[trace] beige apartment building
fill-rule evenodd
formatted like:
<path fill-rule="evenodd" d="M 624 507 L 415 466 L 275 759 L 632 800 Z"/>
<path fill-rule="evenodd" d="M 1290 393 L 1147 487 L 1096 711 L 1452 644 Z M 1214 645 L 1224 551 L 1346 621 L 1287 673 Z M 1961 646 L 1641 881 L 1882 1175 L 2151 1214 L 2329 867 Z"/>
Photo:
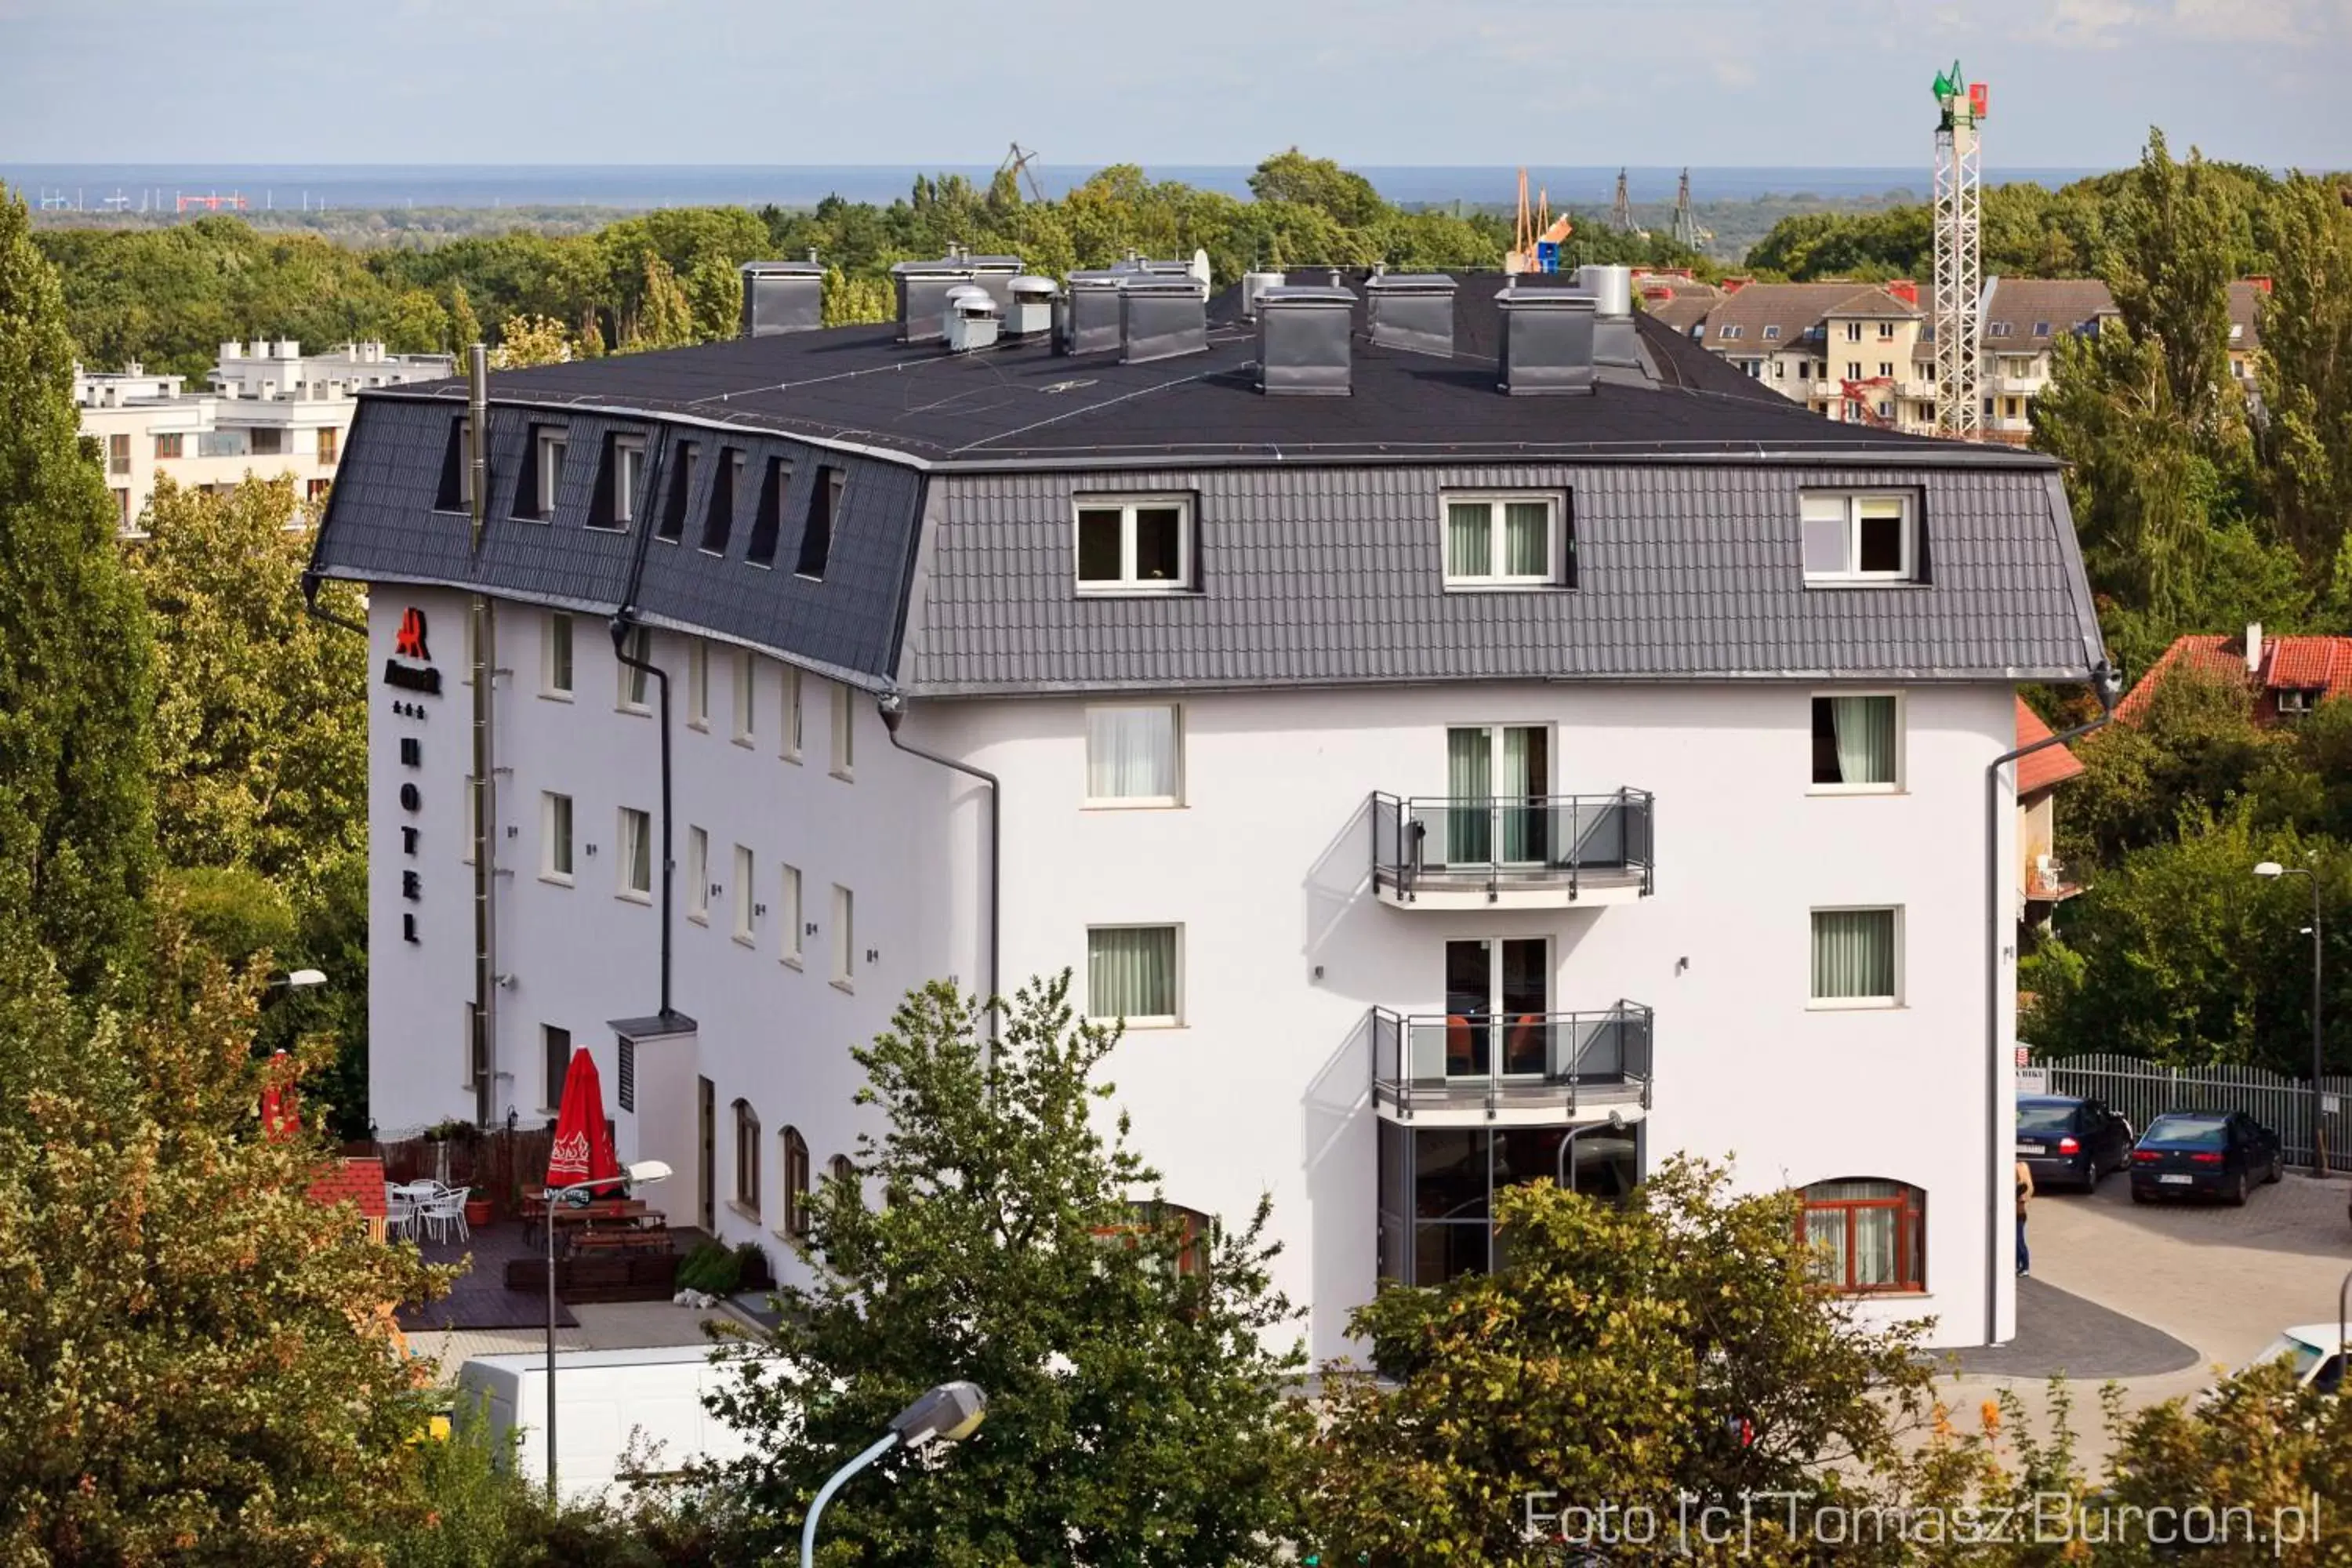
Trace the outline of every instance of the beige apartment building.
<path fill-rule="evenodd" d="M 82 431 L 100 449 L 123 533 L 139 534 L 160 473 L 184 488 L 224 489 L 249 476 L 294 478 L 305 500 L 320 499 L 335 473 L 359 390 L 445 378 L 455 374 L 451 355 L 392 355 L 381 342 L 347 343 L 331 353 L 304 355 L 296 342 L 224 342 L 205 390 L 190 392 L 183 376 L 146 373 L 135 361 L 121 372 L 100 373 L 76 368 L 75 391 Z"/>
<path fill-rule="evenodd" d="M 1734 279 L 1717 288 L 1672 275 L 1648 275 L 1637 282 L 1649 311 L 1789 397 L 1830 418 L 1930 434 L 1936 426 L 1934 333 L 1916 283 L 1906 279 L 1874 285 L 1835 282 L 1767 284 Z M 1994 279 L 1988 283 L 1980 306 L 1980 386 L 1986 433 L 1993 439 L 2021 444 L 2031 436 L 2031 402 L 2049 383 L 2059 337 L 2091 331 L 2117 313 L 2110 291 L 2099 279 Z M 2252 391 L 2261 305 L 2271 286 L 2268 278 L 2253 278 L 2230 285 L 2229 363 L 2233 379 Z"/>

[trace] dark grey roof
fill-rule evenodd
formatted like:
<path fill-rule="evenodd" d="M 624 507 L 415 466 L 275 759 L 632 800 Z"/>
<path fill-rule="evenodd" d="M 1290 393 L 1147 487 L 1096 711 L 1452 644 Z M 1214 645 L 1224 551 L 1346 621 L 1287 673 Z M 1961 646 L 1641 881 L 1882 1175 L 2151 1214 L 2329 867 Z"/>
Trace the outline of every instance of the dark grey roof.
<path fill-rule="evenodd" d="M 496 374 L 492 378 L 490 522 L 479 554 L 443 485 L 463 395 L 457 384 L 363 394 L 313 559 L 319 574 L 388 583 L 436 583 L 607 616 L 625 603 L 646 622 L 730 640 L 861 685 L 932 694 L 1537 678 L 2079 679 L 2097 655 L 2097 634 L 2054 464 L 2035 453 L 1940 442 L 1818 418 L 1657 321 L 1640 322 L 1640 372 L 1606 370 L 1594 395 L 1511 398 L 1494 389 L 1498 319 L 1488 278 L 1459 289 L 1454 358 L 1357 346 L 1351 397 L 1271 398 L 1252 390 L 1253 337 L 1225 321 L 1210 353 L 1134 365 L 1028 346 L 961 358 L 893 342 L 891 327 L 837 329 Z M 1575 587 L 1517 593 L 1447 594 L 1438 559 L 1443 490 L 1466 485 L 1565 490 L 1575 520 Z M 1799 563 L 1798 488 L 1863 483 L 1916 488 L 1922 496 L 1931 581 L 1917 586 L 1808 590 Z M 1082 597 L 1074 592 L 1073 497 L 1116 490 L 1178 490 L 1196 498 L 1196 591 L 1139 598 Z M 639 432 L 649 449 L 634 529 L 586 527 L 602 435 Z M 511 516 L 534 423 L 565 425 L 572 456 L 552 521 Z M 724 554 L 697 547 L 720 447 L 740 448 L 750 476 Z M 845 480 L 823 581 L 793 572 L 821 465 Z M 772 457 L 793 468 L 772 568 L 746 560 L 757 478 Z M 701 447 L 682 542 L 656 538 L 680 442 Z"/>

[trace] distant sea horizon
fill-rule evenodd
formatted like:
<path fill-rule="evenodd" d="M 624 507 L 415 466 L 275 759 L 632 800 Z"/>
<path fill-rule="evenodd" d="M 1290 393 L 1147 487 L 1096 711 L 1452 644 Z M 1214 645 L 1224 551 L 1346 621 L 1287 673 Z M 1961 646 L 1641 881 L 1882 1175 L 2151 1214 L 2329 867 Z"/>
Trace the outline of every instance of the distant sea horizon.
<path fill-rule="evenodd" d="M 827 196 L 884 204 L 907 195 L 918 175 L 960 174 L 983 187 L 996 174 L 995 164 L 455 164 L 60 163 L 0 163 L 0 178 L 38 207 L 94 212 L 180 210 L 183 198 L 243 197 L 248 211 L 424 207 L 480 208 L 581 206 L 634 209 L 689 205 L 809 206 Z M 1907 192 L 1923 200 L 1930 189 L 1931 170 L 1925 163 L 1893 166 L 1690 166 L 1695 203 L 1805 195 L 1850 201 Z M 1364 165 L 1357 168 L 1388 201 L 1403 205 L 1509 205 L 1517 199 L 1517 166 Z M 1529 189 L 1544 188 L 1554 205 L 1606 205 L 1613 199 L 1617 165 L 1528 166 Z M 1146 177 L 1246 196 L 1250 165 L 1145 163 Z M 1679 166 L 1626 166 L 1630 199 L 1643 205 L 1672 204 L 1683 171 Z M 2053 187 L 2105 171 L 2093 168 L 1988 168 L 1986 183 L 2032 183 Z M 1059 197 L 1106 165 L 1039 163 L 1029 169 L 1046 195 Z"/>

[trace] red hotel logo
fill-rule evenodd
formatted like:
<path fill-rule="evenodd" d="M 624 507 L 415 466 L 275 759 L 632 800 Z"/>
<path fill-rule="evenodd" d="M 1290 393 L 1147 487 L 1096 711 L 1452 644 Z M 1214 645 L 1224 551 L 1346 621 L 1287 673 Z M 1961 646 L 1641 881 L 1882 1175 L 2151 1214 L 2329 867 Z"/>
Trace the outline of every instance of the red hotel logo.
<path fill-rule="evenodd" d="M 405 609 L 396 637 L 394 652 L 396 657 L 426 662 L 430 660 L 426 641 L 426 618 L 421 608 L 410 607 Z"/>

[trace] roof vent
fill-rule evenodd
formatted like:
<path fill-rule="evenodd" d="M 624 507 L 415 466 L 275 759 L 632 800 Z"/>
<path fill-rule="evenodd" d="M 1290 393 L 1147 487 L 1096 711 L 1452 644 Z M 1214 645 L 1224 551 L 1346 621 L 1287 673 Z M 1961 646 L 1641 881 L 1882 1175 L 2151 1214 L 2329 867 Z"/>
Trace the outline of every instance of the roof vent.
<path fill-rule="evenodd" d="M 1062 353 L 1074 354 L 1110 350 L 1121 346 L 1119 289 L 1131 273 L 1123 269 L 1076 270 L 1067 274 L 1064 331 L 1059 347 Z"/>
<path fill-rule="evenodd" d="M 1594 350 L 1595 300 L 1589 294 L 1559 289 L 1507 288 L 1496 294 L 1504 322 L 1500 387 L 1510 395 L 1590 394 L 1595 385 Z"/>
<path fill-rule="evenodd" d="M 740 336 L 751 339 L 822 328 L 824 268 L 813 260 L 806 262 L 750 262 L 741 265 Z"/>
<path fill-rule="evenodd" d="M 1346 395 L 1350 392 L 1351 331 L 1355 297 L 1346 289 L 1288 286 L 1264 289 L 1258 297 L 1259 385 L 1266 395 Z"/>
<path fill-rule="evenodd" d="M 895 264 L 891 269 L 898 307 L 898 341 L 908 342 L 936 340 L 943 335 L 943 318 L 948 293 L 956 287 L 975 282 L 974 268 L 966 260 L 951 258 L 936 261 L 909 261 Z"/>
<path fill-rule="evenodd" d="M 1450 357 L 1454 350 L 1454 300 L 1456 281 L 1446 274 L 1382 274 L 1372 276 L 1366 283 L 1370 336 L 1374 344 Z"/>
<path fill-rule="evenodd" d="M 1241 282 L 1241 313 L 1244 319 L 1254 320 L 1257 313 L 1259 297 L 1267 289 L 1285 286 L 1285 275 L 1278 271 L 1254 270 L 1244 274 Z"/>
<path fill-rule="evenodd" d="M 1029 338 L 1044 334 L 1052 329 L 1059 288 L 1051 278 L 1024 274 L 1013 279 L 1007 287 L 1012 300 L 1004 314 L 1004 331 L 1014 338 Z"/>
<path fill-rule="evenodd" d="M 998 305 L 984 289 L 967 283 L 950 290 L 941 325 L 950 350 L 954 353 L 966 353 L 995 344 L 1000 335 L 1000 312 Z"/>
<path fill-rule="evenodd" d="M 1595 298 L 1594 361 L 1599 365 L 1633 369 L 1642 368 L 1637 348 L 1637 331 L 1633 314 L 1631 268 L 1621 265 L 1589 264 L 1580 268 L 1576 275 L 1578 289 Z"/>
<path fill-rule="evenodd" d="M 1175 275 L 1131 274 L 1118 291 L 1122 363 L 1134 363 L 1205 351 L 1207 347 L 1205 302 L 1198 285 L 1188 272 Z"/>
<path fill-rule="evenodd" d="M 1016 256 L 972 256 L 959 247 L 958 263 L 971 274 L 971 281 L 985 289 L 1002 310 L 1012 303 L 1011 286 L 1014 279 L 1023 275 L 1025 269 L 1022 258 Z"/>

